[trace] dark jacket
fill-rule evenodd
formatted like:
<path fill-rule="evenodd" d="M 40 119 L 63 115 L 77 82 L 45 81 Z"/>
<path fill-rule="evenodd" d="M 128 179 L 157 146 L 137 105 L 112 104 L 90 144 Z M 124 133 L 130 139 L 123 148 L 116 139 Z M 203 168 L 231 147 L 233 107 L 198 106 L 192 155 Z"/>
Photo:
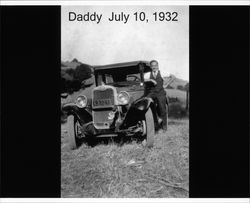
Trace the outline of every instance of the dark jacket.
<path fill-rule="evenodd" d="M 152 79 L 156 81 L 157 83 L 157 85 L 156 86 L 152 88 L 150 92 L 158 94 L 164 94 L 164 95 L 166 94 L 164 89 L 163 86 L 164 81 L 162 77 L 161 76 L 160 71 L 158 71 L 158 73 L 155 79 L 152 72 L 151 71 L 150 78 L 151 79 Z"/>

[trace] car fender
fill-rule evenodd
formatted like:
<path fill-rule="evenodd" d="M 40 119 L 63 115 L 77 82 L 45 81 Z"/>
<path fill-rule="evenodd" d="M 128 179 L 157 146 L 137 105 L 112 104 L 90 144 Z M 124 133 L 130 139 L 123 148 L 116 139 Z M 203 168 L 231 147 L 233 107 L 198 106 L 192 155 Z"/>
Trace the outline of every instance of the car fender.
<path fill-rule="evenodd" d="M 153 103 L 153 99 L 149 97 L 144 97 L 140 99 L 136 101 L 135 101 L 133 105 L 134 107 L 135 108 L 145 113 L 148 109 Z"/>
<path fill-rule="evenodd" d="M 158 123 L 156 107 L 152 98 L 148 97 L 144 97 L 140 99 L 134 104 L 138 109 L 142 110 L 143 116 L 144 117 L 149 108 L 151 108 L 154 120 L 157 125 L 158 125 Z"/>
<path fill-rule="evenodd" d="M 140 99 L 131 104 L 130 108 L 129 109 L 121 126 L 123 128 L 127 126 L 133 125 L 134 124 L 140 120 L 144 119 L 146 113 L 149 108 L 151 108 L 155 122 L 157 120 L 156 109 L 152 98 L 146 97 L 144 97 Z"/>
<path fill-rule="evenodd" d="M 69 117 L 69 115 L 73 115 L 78 119 L 81 124 L 82 124 L 92 121 L 92 115 L 91 111 L 88 107 L 84 108 L 80 108 L 74 103 L 66 103 L 68 104 L 64 104 L 61 108 L 62 111 L 65 112 Z"/>

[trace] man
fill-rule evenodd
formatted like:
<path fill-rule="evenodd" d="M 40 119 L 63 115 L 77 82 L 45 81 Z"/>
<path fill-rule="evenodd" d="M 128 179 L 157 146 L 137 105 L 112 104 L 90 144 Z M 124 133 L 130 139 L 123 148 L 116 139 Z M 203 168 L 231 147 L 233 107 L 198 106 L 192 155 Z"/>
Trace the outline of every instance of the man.
<path fill-rule="evenodd" d="M 152 60 L 151 62 L 150 60 L 150 66 L 152 70 L 148 75 L 146 73 L 144 76 L 145 79 L 150 79 L 155 82 L 155 86 L 149 89 L 147 95 L 147 96 L 152 98 L 153 100 L 157 102 L 157 112 L 161 119 L 162 119 L 162 123 L 163 131 L 166 131 L 167 129 L 167 119 L 166 115 L 167 111 L 166 106 L 166 93 L 163 87 L 163 83 L 164 81 L 160 73 L 158 63 L 156 60 Z"/>

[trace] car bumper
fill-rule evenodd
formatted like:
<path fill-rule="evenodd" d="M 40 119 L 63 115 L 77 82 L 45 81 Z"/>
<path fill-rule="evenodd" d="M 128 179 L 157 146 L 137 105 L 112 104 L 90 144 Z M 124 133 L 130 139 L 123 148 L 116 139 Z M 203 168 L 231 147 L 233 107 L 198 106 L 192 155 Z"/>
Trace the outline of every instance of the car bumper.
<path fill-rule="evenodd" d="M 129 136 L 133 135 L 133 131 L 132 131 L 128 129 L 120 129 L 116 128 L 108 129 L 96 129 L 93 124 L 93 122 L 89 122 L 89 123 L 83 125 L 81 129 L 82 134 L 84 134 L 86 138 L 87 137 L 110 137 L 125 136 Z"/>

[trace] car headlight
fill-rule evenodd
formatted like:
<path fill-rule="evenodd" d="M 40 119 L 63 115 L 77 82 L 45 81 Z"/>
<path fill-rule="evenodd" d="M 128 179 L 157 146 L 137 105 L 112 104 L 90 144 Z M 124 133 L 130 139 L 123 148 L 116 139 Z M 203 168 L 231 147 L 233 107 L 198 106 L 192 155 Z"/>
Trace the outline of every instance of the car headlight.
<path fill-rule="evenodd" d="M 87 97 L 83 95 L 78 97 L 77 97 L 76 101 L 76 105 L 80 108 L 83 108 L 87 106 Z"/>
<path fill-rule="evenodd" d="M 129 103 L 129 101 L 130 97 L 128 93 L 124 91 L 121 91 L 118 95 L 117 97 L 119 105 L 120 104 L 121 105 L 125 105 Z"/>

